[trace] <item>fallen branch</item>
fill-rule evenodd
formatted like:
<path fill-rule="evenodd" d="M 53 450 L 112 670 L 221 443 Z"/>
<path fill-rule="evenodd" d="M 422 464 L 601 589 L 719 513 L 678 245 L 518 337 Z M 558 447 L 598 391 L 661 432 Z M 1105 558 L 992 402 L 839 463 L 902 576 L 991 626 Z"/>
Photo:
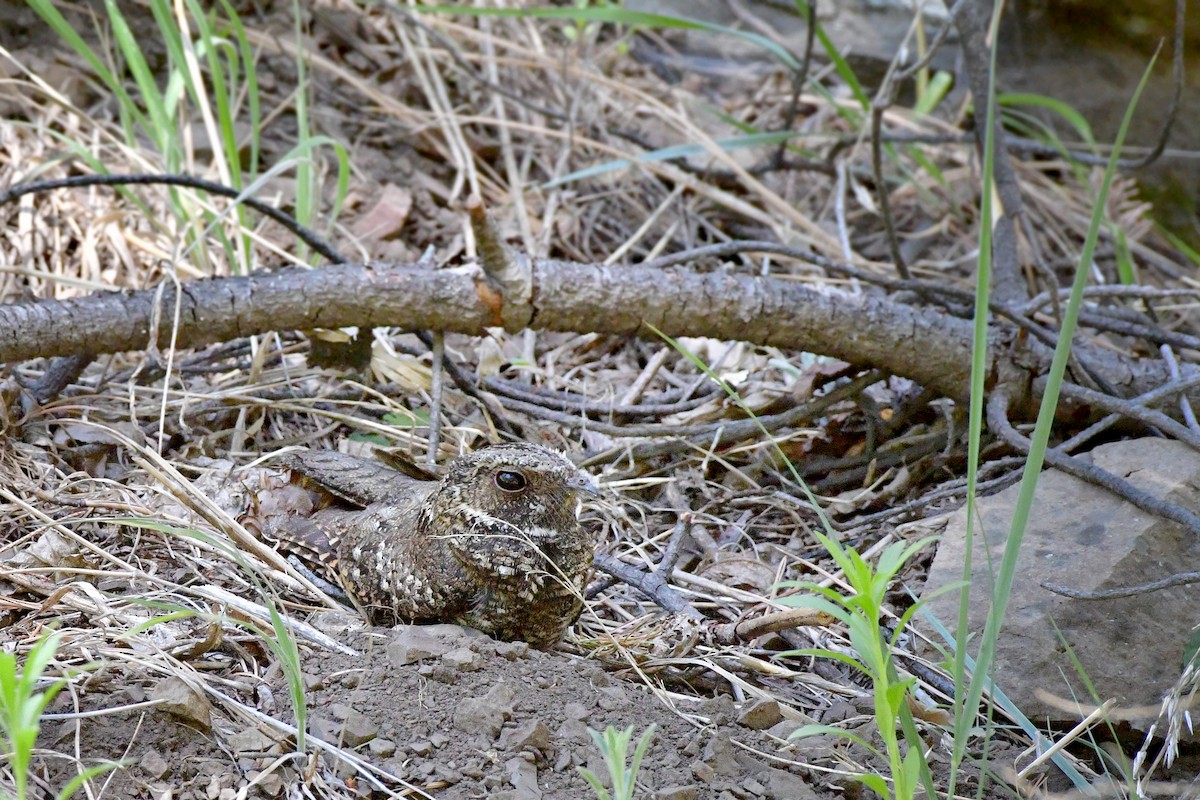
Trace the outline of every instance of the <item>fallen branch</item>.
<path fill-rule="evenodd" d="M 337 264 L 314 270 L 292 268 L 249 276 L 209 279 L 154 290 L 102 293 L 62 301 L 50 300 L 0 306 L 0 363 L 44 357 L 137 350 L 168 339 L 179 302 L 177 347 L 196 347 L 269 331 L 372 325 L 481 335 L 506 321 L 527 319 L 531 328 L 655 337 L 652 327 L 672 336 L 705 336 L 831 355 L 858 367 L 874 367 L 909 378 L 945 396 L 965 402 L 969 386 L 971 323 L 935 309 L 915 307 L 869 295 L 819 291 L 790 281 L 737 274 L 604 266 L 549 260 L 530 260 L 529 307 L 514 310 L 515 299 L 495 291 L 480 271 L 472 268 L 433 270 L 413 265 L 387 267 Z M 1172 380 L 1168 366 L 1159 360 L 1132 358 L 1080 342 L 1075 350 L 1125 396 L 1142 394 Z M 990 373 L 1011 360 L 1033 378 L 1047 371 L 1053 351 L 1041 342 L 1018 338 L 1011 328 L 998 323 L 993 334 Z M 1031 398 L 1014 398 L 1013 409 L 1019 408 Z M 1197 372 L 1185 367 L 1185 378 Z"/>

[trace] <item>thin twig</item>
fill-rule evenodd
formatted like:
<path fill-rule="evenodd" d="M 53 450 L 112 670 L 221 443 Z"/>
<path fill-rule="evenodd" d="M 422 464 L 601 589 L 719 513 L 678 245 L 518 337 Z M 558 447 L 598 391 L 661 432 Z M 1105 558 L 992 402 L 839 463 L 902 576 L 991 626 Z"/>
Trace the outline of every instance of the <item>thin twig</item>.
<path fill-rule="evenodd" d="M 1044 462 L 1057 469 L 1110 492 L 1151 514 L 1179 523 L 1195 534 L 1200 534 L 1200 517 L 1176 504 L 1163 501 L 1103 469 L 1070 456 L 1057 449 L 1046 449 Z M 1008 397 L 1005 391 L 995 390 L 989 397 L 987 407 L 987 420 L 989 429 L 996 435 L 1019 452 L 1027 454 L 1032 446 L 1030 440 L 1018 432 L 1007 420 Z"/>

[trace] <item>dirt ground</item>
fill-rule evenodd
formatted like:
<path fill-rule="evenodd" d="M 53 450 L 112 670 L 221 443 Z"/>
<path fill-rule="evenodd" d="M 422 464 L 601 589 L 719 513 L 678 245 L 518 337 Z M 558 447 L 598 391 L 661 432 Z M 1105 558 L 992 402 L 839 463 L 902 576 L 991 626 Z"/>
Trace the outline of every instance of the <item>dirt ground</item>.
<path fill-rule="evenodd" d="M 736 701 L 727 694 L 706 700 L 666 692 L 606 668 L 597 660 L 561 652 L 540 652 L 520 643 L 497 642 L 461 626 L 361 628 L 329 611 L 331 626 L 356 628 L 345 637 L 361 654 L 310 651 L 302 659 L 310 735 L 338 747 L 340 755 L 326 754 L 301 764 L 285 756 L 292 738 L 252 721 L 213 715 L 211 727 L 198 724 L 191 704 L 187 713 L 135 710 L 69 722 L 43 736 L 46 748 L 80 745 L 88 759 L 123 759 L 129 766 L 115 774 L 105 796 L 198 799 L 293 796 L 305 785 L 324 796 L 364 796 L 384 785 L 404 796 L 451 798 L 571 798 L 592 796 L 577 767 L 589 769 L 609 785 L 606 766 L 588 731 L 632 727 L 636 739 L 652 723 L 656 729 L 638 775 L 639 797 L 681 798 L 837 798 L 860 796 L 859 785 L 842 774 L 839 763 L 849 755 L 847 745 L 823 734 L 788 744 L 787 735 L 810 720 L 783 719 L 779 704 L 769 699 Z M 110 709 L 143 701 L 163 678 L 129 672 L 95 680 L 79 698 L 78 710 Z M 870 698 L 860 697 L 840 703 L 827 718 L 869 738 L 873 726 Z M 286 683 L 276 678 L 258 685 L 259 710 L 289 722 Z M 370 765 L 378 787 L 345 760 L 349 753 Z M 69 775 L 61 768 L 50 770 L 51 786 Z M 1006 750 L 992 751 L 996 764 L 1014 756 Z M 990 790 L 984 797 L 1008 796 Z"/>

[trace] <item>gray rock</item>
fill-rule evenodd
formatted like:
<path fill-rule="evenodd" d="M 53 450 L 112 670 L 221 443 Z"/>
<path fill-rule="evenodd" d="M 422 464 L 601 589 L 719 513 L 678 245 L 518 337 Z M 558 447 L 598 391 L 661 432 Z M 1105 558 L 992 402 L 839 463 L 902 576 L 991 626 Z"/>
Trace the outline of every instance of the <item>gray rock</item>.
<path fill-rule="evenodd" d="M 785 719 L 770 727 L 766 732 L 770 735 L 785 740 L 789 739 L 792 733 L 802 727 L 802 723 Z"/>
<path fill-rule="evenodd" d="M 460 701 L 454 711 L 454 723 L 457 728 L 468 733 L 486 732 L 492 740 L 499 734 L 504 722 L 511 718 L 513 713 L 513 705 L 516 695 L 513 689 L 503 683 L 496 683 L 483 697 L 467 697 Z"/>
<path fill-rule="evenodd" d="M 591 711 L 581 703 L 573 702 L 569 702 L 564 707 L 563 713 L 564 719 L 579 720 L 585 720 L 590 717 Z"/>
<path fill-rule="evenodd" d="M 351 748 L 358 747 L 374 739 L 378 734 L 378 725 L 371 719 L 358 711 L 351 711 L 345 719 L 342 731 L 342 741 Z"/>
<path fill-rule="evenodd" d="M 702 760 L 713 769 L 716 774 L 724 776 L 733 776 L 741 774 L 742 769 L 737 759 L 736 749 L 727 733 L 721 732 L 712 736 L 705 749 Z"/>
<path fill-rule="evenodd" d="M 817 800 L 819 796 L 805 780 L 782 769 L 769 767 L 755 777 L 760 781 L 765 781 L 765 796 L 771 800 Z"/>
<path fill-rule="evenodd" d="M 497 743 L 497 748 L 503 751 L 517 751 L 529 748 L 541 751 L 547 751 L 550 747 L 550 732 L 546 725 L 538 718 L 531 718 L 503 732 Z"/>
<path fill-rule="evenodd" d="M 396 751 L 396 744 L 390 740 L 379 738 L 374 738 L 368 744 L 368 748 L 372 755 L 382 758 L 390 758 Z"/>
<path fill-rule="evenodd" d="M 386 647 L 386 654 L 391 663 L 397 666 L 404 666 L 427 659 L 443 655 L 456 647 L 458 642 L 449 641 L 433 629 L 448 626 L 430 626 L 408 625 L 394 627 L 392 638 Z"/>
<path fill-rule="evenodd" d="M 156 685 L 150 696 L 151 700 L 158 702 L 158 709 L 199 725 L 205 730 L 211 729 L 212 719 L 212 706 L 201 691 L 192 687 L 182 679 L 177 677 L 169 677 Z"/>
<path fill-rule="evenodd" d="M 276 743 L 274 739 L 258 727 L 248 727 L 229 734 L 225 737 L 225 744 L 235 755 L 264 753 L 270 750 Z"/>
<path fill-rule="evenodd" d="M 316 612 L 309 621 L 316 629 L 332 637 L 343 639 L 351 632 L 357 631 L 367 627 L 365 622 L 359 615 L 351 615 L 335 610 L 325 610 Z"/>
<path fill-rule="evenodd" d="M 741 787 L 749 794 L 758 797 L 765 795 L 766 789 L 764 785 L 753 778 L 747 778 L 742 782 Z"/>
<path fill-rule="evenodd" d="M 737 722 L 742 725 L 755 730 L 765 730 L 779 723 L 783 718 L 782 712 L 777 701 L 770 699 L 760 699 L 743 708 L 738 715 Z"/>
<path fill-rule="evenodd" d="M 728 695 L 722 694 L 704 701 L 700 706 L 700 713 L 708 717 L 712 725 L 721 726 L 732 724 L 737 717 L 738 712 L 733 698 Z"/>
<path fill-rule="evenodd" d="M 333 718 L 319 714 L 314 714 L 309 716 L 307 724 L 308 733 L 328 743 L 336 743 L 338 739 L 341 729 L 341 723 Z"/>
<path fill-rule="evenodd" d="M 656 800 L 694 800 L 698 797 L 699 787 L 693 784 L 685 785 L 665 787 L 657 791 L 654 796 Z"/>
<path fill-rule="evenodd" d="M 452 670 L 464 672 L 470 672 L 479 669 L 483 663 L 483 659 L 481 655 L 467 647 L 459 647 L 444 654 L 441 658 L 442 665 Z"/>
<path fill-rule="evenodd" d="M 1200 563 L 1200 538 L 1174 523 L 1155 517 L 1103 490 L 1053 469 L 1041 475 L 1022 547 L 1007 614 L 997 646 L 995 670 L 1001 688 L 1031 719 L 1069 721 L 1074 715 L 1037 694 L 1042 691 L 1061 697 L 1092 697 L 1060 643 L 1060 631 L 1101 698 L 1115 698 L 1121 706 L 1157 706 L 1179 674 L 1183 646 L 1200 602 L 1200 585 L 1195 584 L 1126 598 L 1092 601 L 1069 599 L 1046 590 L 1041 583 L 1051 582 L 1087 591 L 1143 584 Z M 1181 442 L 1150 438 L 1102 445 L 1091 452 L 1093 462 L 1150 494 L 1196 511 L 1200 506 L 1200 455 Z M 970 630 L 981 632 L 990 604 L 988 558 L 980 547 L 985 543 L 997 565 L 1007 538 L 1017 486 L 980 500 L 970 613 Z M 925 594 L 961 579 L 965 553 L 965 512 L 953 513 L 930 572 Z M 931 599 L 924 607 L 951 630 L 957 617 L 958 592 L 949 592 Z"/>
<path fill-rule="evenodd" d="M 610 711 L 624 708 L 629 705 L 629 694 L 622 686 L 609 686 L 598 689 L 598 693 L 597 704 L 601 709 Z"/>
<path fill-rule="evenodd" d="M 529 646 L 527 642 L 513 641 L 511 642 L 497 642 L 495 646 L 495 651 L 497 655 L 507 660 L 514 661 L 527 657 L 529 650 Z"/>
<path fill-rule="evenodd" d="M 171 766 L 163 756 L 155 749 L 148 749 L 138 763 L 139 767 L 148 774 L 151 778 L 156 780 L 164 778 L 171 770 Z"/>
<path fill-rule="evenodd" d="M 509 783 L 514 787 L 516 800 L 541 800 L 542 794 L 537 781 L 537 768 L 533 762 L 523 758 L 517 757 L 505 761 L 505 770 Z"/>

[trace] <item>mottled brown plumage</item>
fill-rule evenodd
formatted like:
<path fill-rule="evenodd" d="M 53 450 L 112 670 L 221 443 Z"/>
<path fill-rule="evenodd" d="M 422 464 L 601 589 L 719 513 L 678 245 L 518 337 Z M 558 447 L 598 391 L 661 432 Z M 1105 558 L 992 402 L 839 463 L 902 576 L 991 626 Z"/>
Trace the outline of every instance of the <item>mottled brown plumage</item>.
<path fill-rule="evenodd" d="M 580 494 L 596 492 L 591 479 L 558 453 L 531 444 L 515 443 L 490 446 L 455 460 L 440 481 L 419 481 L 381 464 L 341 453 L 313 451 L 291 453 L 283 464 L 327 490 L 341 502 L 305 518 L 289 516 L 274 521 L 271 534 L 324 563 L 376 623 L 453 621 L 469 625 L 499 638 L 523 640 L 542 648 L 554 645 L 582 608 L 582 593 L 597 542 L 577 521 Z"/>

